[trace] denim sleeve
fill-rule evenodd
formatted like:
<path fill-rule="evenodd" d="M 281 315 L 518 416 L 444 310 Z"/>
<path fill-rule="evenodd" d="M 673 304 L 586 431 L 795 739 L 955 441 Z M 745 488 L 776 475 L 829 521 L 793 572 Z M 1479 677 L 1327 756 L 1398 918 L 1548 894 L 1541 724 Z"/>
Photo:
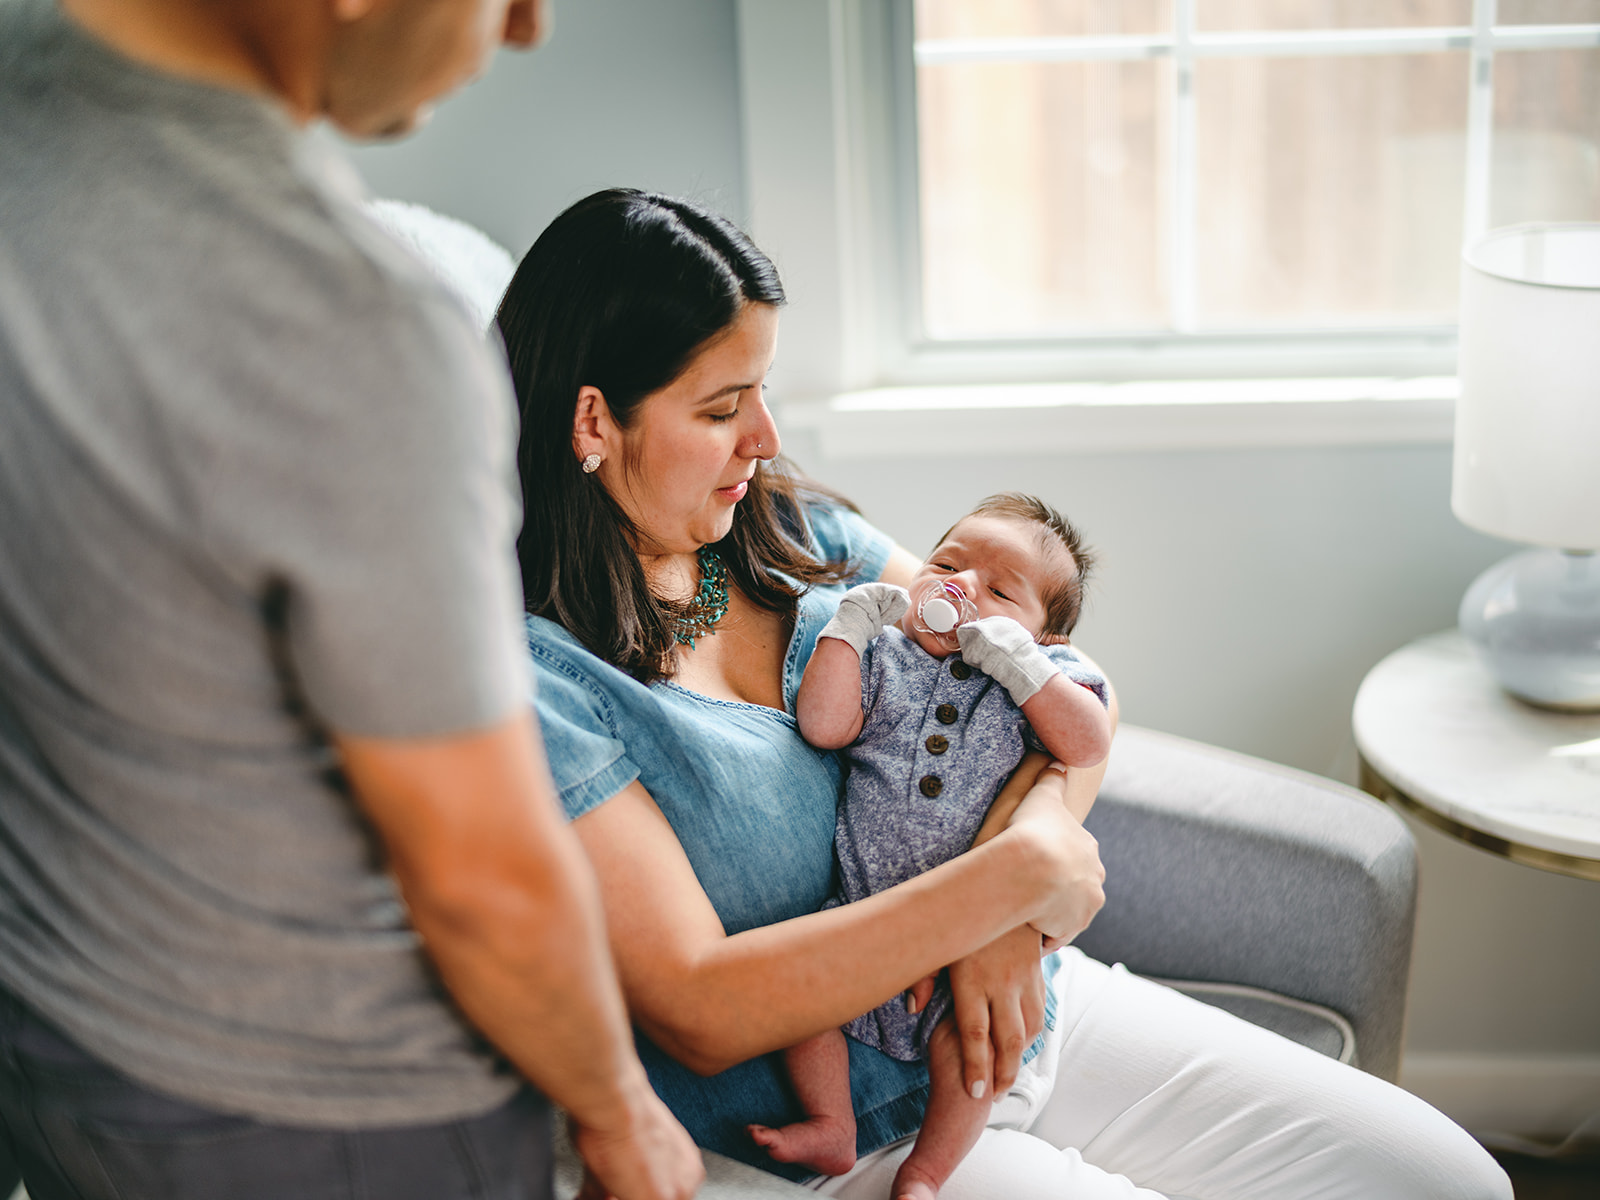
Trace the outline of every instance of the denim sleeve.
<path fill-rule="evenodd" d="M 825 558 L 832 560 L 848 560 L 857 563 L 858 571 L 847 582 L 851 584 L 879 579 L 894 547 L 893 540 L 857 513 L 838 505 L 817 503 L 806 507 L 806 517 L 816 547 Z"/>
<path fill-rule="evenodd" d="M 617 794 L 641 775 L 617 732 L 614 710 L 604 691 L 591 680 L 582 665 L 556 647 L 531 637 L 529 648 L 537 686 L 534 701 L 549 766 L 568 820 L 575 819 Z"/>

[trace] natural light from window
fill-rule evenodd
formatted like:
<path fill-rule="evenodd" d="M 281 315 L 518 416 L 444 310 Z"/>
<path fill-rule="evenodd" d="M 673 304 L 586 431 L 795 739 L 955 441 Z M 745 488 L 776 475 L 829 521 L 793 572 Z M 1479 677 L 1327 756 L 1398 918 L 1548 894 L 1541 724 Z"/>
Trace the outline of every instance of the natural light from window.
<path fill-rule="evenodd" d="M 941 0 L 914 0 L 920 335 L 933 343 L 1083 338 L 1136 332 L 1171 335 L 1437 329 L 1454 323 L 1461 241 L 1475 231 L 1528 220 L 1600 220 L 1600 0 Z"/>

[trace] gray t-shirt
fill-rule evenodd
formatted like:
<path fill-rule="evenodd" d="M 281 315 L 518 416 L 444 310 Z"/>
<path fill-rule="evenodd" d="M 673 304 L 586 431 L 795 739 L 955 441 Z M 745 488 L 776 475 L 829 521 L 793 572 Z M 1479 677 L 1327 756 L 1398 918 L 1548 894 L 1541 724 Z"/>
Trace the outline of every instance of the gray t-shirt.
<path fill-rule="evenodd" d="M 360 189 L 339 158 L 261 99 L 170 78 L 128 62 L 77 29 L 47 0 L 0 0 L 0 982 L 94 1053 L 144 1083 L 218 1108 L 290 1123 L 351 1126 L 432 1121 L 490 1109 L 518 1083 L 451 1007 L 411 931 L 375 834 L 352 799 L 326 735 L 443 736 L 500 723 L 527 702 L 515 560 L 514 403 L 501 359 L 484 345 L 456 300 L 359 210 Z"/>

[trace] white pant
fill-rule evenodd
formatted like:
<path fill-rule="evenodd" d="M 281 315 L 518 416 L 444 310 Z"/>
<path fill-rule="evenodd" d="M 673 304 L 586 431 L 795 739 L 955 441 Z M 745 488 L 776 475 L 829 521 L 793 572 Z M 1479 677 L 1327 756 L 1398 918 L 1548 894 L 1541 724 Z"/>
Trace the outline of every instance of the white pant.
<path fill-rule="evenodd" d="M 1068 950 L 1056 982 L 1059 1020 L 1042 1053 L 994 1108 L 988 1128 L 941 1192 L 941 1200 L 1437 1200 L 1512 1200 L 1511 1184 L 1491 1156 L 1457 1125 L 1419 1099 L 1384 1082 L 1188 997 Z M 863 1157 L 848 1175 L 815 1181 L 814 1189 L 847 1200 L 885 1200 L 909 1140 Z"/>

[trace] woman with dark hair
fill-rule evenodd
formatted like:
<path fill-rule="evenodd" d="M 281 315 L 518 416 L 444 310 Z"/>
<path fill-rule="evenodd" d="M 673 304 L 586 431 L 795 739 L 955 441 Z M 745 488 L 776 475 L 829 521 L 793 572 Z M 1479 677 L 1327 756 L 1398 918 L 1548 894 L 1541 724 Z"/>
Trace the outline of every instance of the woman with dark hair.
<path fill-rule="evenodd" d="M 770 1160 L 745 1130 L 802 1119 L 776 1051 L 850 1021 L 948 965 L 968 1088 L 996 1099 L 989 1127 L 944 1189 L 949 1199 L 1026 1200 L 1034 1196 L 1187 1196 L 1508 1197 L 1502 1173 L 1461 1130 L 1398 1089 L 1070 949 L 1040 958 L 1086 926 L 1104 899 L 1097 847 L 1068 811 L 1088 808 L 1104 767 L 1052 772 L 1040 755 L 1023 763 L 1007 789 L 1025 795 L 1006 829 L 985 828 L 974 850 L 875 896 L 829 910 L 840 763 L 803 742 L 792 714 L 801 672 L 847 586 L 871 579 L 907 584 L 917 563 L 842 501 L 785 467 L 763 394 L 784 293 L 772 264 L 731 224 L 684 201 L 616 189 L 583 199 L 551 224 L 521 263 L 498 314 L 521 406 L 522 566 L 539 717 L 556 786 L 599 878 L 612 946 L 653 1086 L 701 1145 L 797 1179 L 808 1172 Z M 849 1197 L 883 1197 L 927 1100 L 927 1070 L 852 1043 L 850 1069 L 861 1161 L 819 1190 Z M 1030 1043 L 1038 1066 L 1014 1088 Z"/>

